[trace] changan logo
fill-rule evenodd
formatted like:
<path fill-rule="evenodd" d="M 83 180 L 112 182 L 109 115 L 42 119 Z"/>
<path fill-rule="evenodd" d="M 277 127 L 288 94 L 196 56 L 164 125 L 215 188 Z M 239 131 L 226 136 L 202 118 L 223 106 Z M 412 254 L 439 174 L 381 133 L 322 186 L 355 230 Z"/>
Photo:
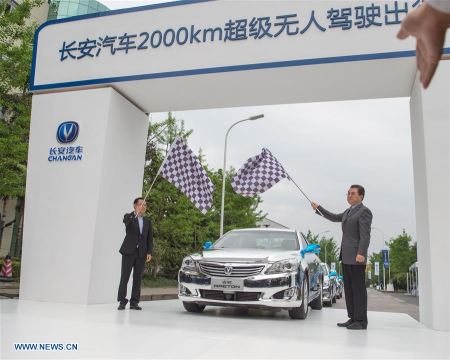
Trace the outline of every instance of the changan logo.
<path fill-rule="evenodd" d="M 232 274 L 233 270 L 232 266 L 225 266 L 224 271 L 225 275 L 229 276 L 230 275 Z"/>
<path fill-rule="evenodd" d="M 65 122 L 59 125 L 57 132 L 57 141 L 60 143 L 70 143 L 76 140 L 78 136 L 79 132 L 79 127 L 78 123 L 71 121 L 67 122 Z"/>

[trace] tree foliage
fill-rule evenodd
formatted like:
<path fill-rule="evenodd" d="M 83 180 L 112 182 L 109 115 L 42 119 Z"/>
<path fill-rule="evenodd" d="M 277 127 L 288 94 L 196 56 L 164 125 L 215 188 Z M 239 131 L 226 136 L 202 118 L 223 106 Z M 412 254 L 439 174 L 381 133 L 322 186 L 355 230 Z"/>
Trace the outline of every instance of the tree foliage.
<path fill-rule="evenodd" d="M 38 0 L 25 0 L 12 9 L 7 0 L 0 0 L 0 196 L 4 201 L 3 214 L 5 212 L 8 199 L 17 197 L 20 217 L 23 218 L 24 202 L 28 149 L 28 144 L 31 110 L 31 93 L 29 92 L 34 33 L 38 25 L 29 21 L 32 8 L 40 6 L 44 1 Z M 19 229 L 18 236 L 19 238 L 22 230 Z"/>
<path fill-rule="evenodd" d="M 412 244 L 412 239 L 403 228 L 403 232 L 395 238 L 391 238 L 387 244 L 389 251 L 389 260 L 391 279 L 395 276 L 397 277 L 399 288 L 403 288 L 407 281 L 402 279 L 405 278 L 410 266 L 417 261 L 417 243 Z M 380 262 L 380 272 L 379 276 L 373 276 L 372 280 L 376 282 L 383 282 L 383 276 L 382 271 L 383 264 L 381 251 L 378 253 L 373 253 L 369 256 L 369 260 L 372 265 L 372 269 L 375 269 L 375 262 Z M 385 269 L 386 277 L 386 283 L 391 282 L 388 278 L 389 269 Z"/>
<path fill-rule="evenodd" d="M 415 262 L 417 261 L 417 248 L 416 243 L 412 244 L 412 238 L 405 231 L 403 228 L 403 232 L 395 238 L 391 238 L 388 243 L 391 271 L 391 275 L 396 274 L 405 273 L 409 271 L 409 267 Z"/>
<path fill-rule="evenodd" d="M 0 133 L 0 196 L 19 197 L 24 196 L 26 175 L 29 129 L 31 110 L 31 95 L 29 91 L 34 32 L 37 27 L 36 23 L 27 23 L 32 8 L 40 5 L 42 1 L 32 0 L 25 0 L 12 11 L 7 11 L 8 2 L 4 0 L 0 3 L 0 103 L 1 110 Z"/>

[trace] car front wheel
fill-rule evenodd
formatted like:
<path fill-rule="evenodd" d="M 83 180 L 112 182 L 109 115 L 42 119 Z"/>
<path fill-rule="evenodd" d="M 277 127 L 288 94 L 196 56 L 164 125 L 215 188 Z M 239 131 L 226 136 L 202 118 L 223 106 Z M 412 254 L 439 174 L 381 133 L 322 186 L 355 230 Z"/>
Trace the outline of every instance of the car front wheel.
<path fill-rule="evenodd" d="M 187 302 L 183 302 L 183 305 L 185 309 L 189 312 L 194 312 L 198 313 L 202 312 L 205 308 L 205 305 L 199 305 L 195 303 Z"/>
<path fill-rule="evenodd" d="M 323 307 L 323 283 L 321 280 L 320 285 L 320 295 L 315 299 L 311 302 L 311 308 L 315 310 L 321 310 Z"/>
<path fill-rule="evenodd" d="M 308 314 L 308 310 L 309 288 L 309 283 L 308 278 L 305 274 L 305 276 L 302 283 L 302 305 L 299 307 L 289 310 L 289 314 L 292 319 L 306 319 L 306 318 Z"/>

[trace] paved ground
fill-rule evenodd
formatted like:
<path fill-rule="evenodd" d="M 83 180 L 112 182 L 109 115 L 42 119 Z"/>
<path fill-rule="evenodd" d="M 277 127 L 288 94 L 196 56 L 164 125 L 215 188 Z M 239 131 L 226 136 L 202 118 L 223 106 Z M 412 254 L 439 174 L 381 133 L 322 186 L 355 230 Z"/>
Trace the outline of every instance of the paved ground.
<path fill-rule="evenodd" d="M 1 358 L 6 359 L 151 359 L 212 359 L 216 360 L 233 359 L 369 359 L 449 359 L 449 335 L 445 332 L 431 330 L 406 314 L 369 311 L 370 324 L 367 331 L 353 331 L 335 326 L 346 316 L 346 311 L 334 308 L 324 308 L 320 311 L 311 310 L 306 320 L 291 320 L 287 311 L 247 310 L 209 306 L 200 314 L 186 312 L 179 300 L 141 302 L 142 311 L 129 310 L 117 311 L 117 304 L 85 305 L 13 300 L 0 301 L 0 310 L 2 334 L 0 338 Z M 57 344 L 77 344 L 77 350 L 65 348 L 60 351 L 18 350 L 14 344 L 34 344 L 39 347 Z"/>
<path fill-rule="evenodd" d="M 408 295 L 402 293 L 384 292 L 378 291 L 371 288 L 367 288 L 368 296 L 368 311 L 402 313 L 406 313 L 416 320 L 420 322 L 419 311 L 419 297 Z M 345 300 L 344 296 L 339 300 L 333 305 L 332 309 L 346 309 Z"/>

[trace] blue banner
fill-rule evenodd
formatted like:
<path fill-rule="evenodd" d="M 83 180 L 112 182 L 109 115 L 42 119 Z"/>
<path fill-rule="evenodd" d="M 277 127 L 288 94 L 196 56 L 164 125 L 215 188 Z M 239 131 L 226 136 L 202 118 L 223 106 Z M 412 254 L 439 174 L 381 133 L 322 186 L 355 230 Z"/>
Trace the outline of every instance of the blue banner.
<path fill-rule="evenodd" d="M 382 260 L 385 268 L 389 268 L 389 253 L 387 249 L 383 249 L 382 252 Z"/>

